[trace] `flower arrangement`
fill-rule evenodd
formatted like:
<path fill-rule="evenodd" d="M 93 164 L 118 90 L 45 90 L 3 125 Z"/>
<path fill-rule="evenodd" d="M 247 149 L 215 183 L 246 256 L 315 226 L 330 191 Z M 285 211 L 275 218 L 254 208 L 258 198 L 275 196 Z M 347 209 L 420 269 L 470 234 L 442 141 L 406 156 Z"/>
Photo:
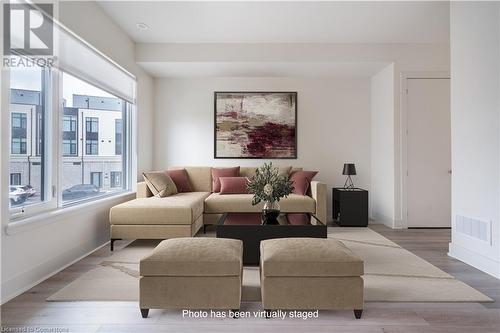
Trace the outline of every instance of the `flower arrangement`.
<path fill-rule="evenodd" d="M 252 205 L 256 205 L 263 201 L 267 203 L 273 203 L 278 201 L 283 197 L 287 197 L 293 190 L 293 184 L 286 175 L 280 175 L 277 167 L 273 167 L 272 163 L 264 164 L 263 166 L 257 169 L 255 174 L 249 181 L 247 187 L 248 191 L 253 194 Z"/>

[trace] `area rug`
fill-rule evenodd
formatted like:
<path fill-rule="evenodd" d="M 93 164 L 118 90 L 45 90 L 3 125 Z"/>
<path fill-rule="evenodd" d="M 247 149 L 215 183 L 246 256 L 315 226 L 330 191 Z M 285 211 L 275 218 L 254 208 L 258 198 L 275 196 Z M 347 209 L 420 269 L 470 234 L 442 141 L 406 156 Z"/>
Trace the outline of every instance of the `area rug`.
<path fill-rule="evenodd" d="M 364 260 L 365 266 L 364 284 L 365 288 L 365 301 L 400 302 L 492 302 L 492 299 L 408 251 L 369 228 L 329 228 L 328 237 L 340 240 Z M 151 251 L 156 243 L 137 241 L 112 254 L 93 269 L 78 278 L 48 298 L 47 301 L 137 301 L 139 297 L 138 285 L 139 269 L 138 261 Z M 255 302 L 260 301 L 260 292 L 259 271 L 258 267 L 245 267 L 243 275 L 242 302 Z M 214 237 L 213 233 L 201 236 Z"/>

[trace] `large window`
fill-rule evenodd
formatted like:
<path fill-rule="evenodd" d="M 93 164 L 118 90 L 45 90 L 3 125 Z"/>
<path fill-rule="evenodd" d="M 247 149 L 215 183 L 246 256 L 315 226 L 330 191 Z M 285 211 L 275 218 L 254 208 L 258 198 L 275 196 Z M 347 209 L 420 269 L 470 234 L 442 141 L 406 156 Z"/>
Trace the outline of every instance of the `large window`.
<path fill-rule="evenodd" d="M 135 77 L 91 46 L 53 20 L 53 30 L 57 33 L 58 45 L 53 61 L 41 62 L 54 67 L 37 67 L 39 63 L 28 56 L 13 62 L 20 67 L 5 67 L 0 88 L 2 105 L 2 133 L 6 134 L 5 143 L 8 148 L 8 162 L 9 184 L 3 188 L 9 193 L 11 220 L 23 219 L 41 212 L 117 194 L 131 188 L 131 172 L 135 170 L 132 152 L 136 141 L 132 138 L 135 118 L 134 109 L 136 86 Z"/>
<path fill-rule="evenodd" d="M 126 186 L 122 176 L 126 172 L 127 158 L 127 150 L 122 148 L 127 134 L 123 125 L 129 111 L 128 103 L 109 93 L 74 76 L 64 72 L 62 83 L 64 106 L 62 122 L 63 140 L 62 144 L 63 158 L 63 172 L 62 197 L 63 203 L 70 203 L 122 191 Z M 82 144 L 82 150 L 78 150 L 78 143 Z"/>

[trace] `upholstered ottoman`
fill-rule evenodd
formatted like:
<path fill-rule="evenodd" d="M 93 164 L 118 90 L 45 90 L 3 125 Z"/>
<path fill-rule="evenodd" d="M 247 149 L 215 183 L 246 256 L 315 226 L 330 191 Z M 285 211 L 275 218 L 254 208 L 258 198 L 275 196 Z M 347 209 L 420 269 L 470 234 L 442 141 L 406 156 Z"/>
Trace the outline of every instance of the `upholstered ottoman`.
<path fill-rule="evenodd" d="M 162 309 L 166 308 L 183 309 L 239 309 L 241 298 L 242 268 L 242 259 L 243 249 L 241 240 L 214 238 L 176 238 L 162 241 L 151 253 L 140 261 L 140 307 L 142 315 L 145 319 L 150 309 Z"/>
<path fill-rule="evenodd" d="M 341 242 L 331 239 L 309 238 L 283 238 L 262 241 L 260 246 L 261 256 L 260 266 L 262 303 L 265 310 L 274 310 L 278 309 L 289 310 L 340 310 L 344 309 L 354 310 L 355 317 L 359 319 L 361 316 L 364 302 L 363 295 L 363 280 L 361 276 L 364 272 L 363 261 L 353 253 Z"/>

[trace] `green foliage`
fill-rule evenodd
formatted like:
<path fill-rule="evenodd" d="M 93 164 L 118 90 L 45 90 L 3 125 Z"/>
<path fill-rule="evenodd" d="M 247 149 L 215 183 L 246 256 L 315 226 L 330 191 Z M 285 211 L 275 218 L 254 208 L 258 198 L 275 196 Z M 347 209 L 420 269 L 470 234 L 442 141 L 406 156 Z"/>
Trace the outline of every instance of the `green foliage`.
<path fill-rule="evenodd" d="M 273 202 L 278 201 L 283 197 L 287 197 L 293 190 L 293 183 L 289 180 L 287 175 L 280 175 L 278 167 L 273 167 L 272 163 L 266 164 L 266 162 L 263 166 L 256 170 L 255 176 L 251 178 L 247 186 L 250 193 L 254 194 L 252 201 L 252 205 L 256 205 L 262 201 L 267 202 L 265 201 Z"/>

